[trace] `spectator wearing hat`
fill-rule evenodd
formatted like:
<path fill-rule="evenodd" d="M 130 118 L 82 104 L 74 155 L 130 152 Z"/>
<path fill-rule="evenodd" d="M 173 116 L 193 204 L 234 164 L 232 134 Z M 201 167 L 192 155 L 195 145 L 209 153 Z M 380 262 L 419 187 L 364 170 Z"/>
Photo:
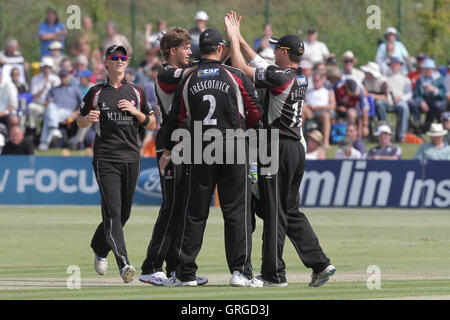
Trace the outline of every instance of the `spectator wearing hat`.
<path fill-rule="evenodd" d="M 353 51 L 347 50 L 349 51 L 345 51 L 342 57 L 343 68 L 341 70 L 342 74 L 345 75 L 350 75 L 354 77 L 362 87 L 362 83 L 365 77 L 365 76 L 364 72 L 363 72 L 358 69 L 354 67 L 357 60 L 354 55 Z"/>
<path fill-rule="evenodd" d="M 379 45 L 376 53 L 375 60 L 381 67 L 385 62 L 387 66 L 389 58 L 396 57 L 404 63 L 409 56 L 408 50 L 406 48 L 403 43 L 397 40 L 398 33 L 396 29 L 392 27 L 388 27 L 384 35 L 386 41 Z M 405 69 L 401 71 L 406 74 L 407 70 Z M 388 68 L 384 69 L 388 71 Z"/>
<path fill-rule="evenodd" d="M 350 137 L 349 136 L 345 136 L 341 141 L 339 145 L 339 147 L 336 151 L 334 159 L 362 159 L 363 157 L 360 151 L 359 151 L 353 147 L 353 143 Z"/>
<path fill-rule="evenodd" d="M 46 107 L 43 125 L 41 133 L 40 142 L 38 149 L 42 151 L 48 150 L 51 142 L 54 137 L 58 138 L 62 138 L 62 134 L 58 128 L 59 124 L 71 118 L 76 119 L 78 112 L 78 107 L 81 103 L 83 98 L 80 89 L 76 86 L 69 85 L 72 76 L 67 70 L 62 69 L 59 74 L 61 81 L 61 85 L 50 90 L 46 98 Z"/>
<path fill-rule="evenodd" d="M 79 80 L 78 87 L 80 90 L 83 97 L 84 97 L 92 86 L 93 86 L 92 79 L 93 74 L 91 70 L 87 69 L 85 69 L 78 74 Z"/>
<path fill-rule="evenodd" d="M 330 138 L 331 124 L 331 120 L 334 116 L 336 107 L 335 95 L 333 90 L 329 90 L 324 87 L 324 84 L 326 80 L 326 76 L 318 72 L 314 72 L 312 78 L 313 85 L 313 89 L 307 92 L 305 101 L 307 106 L 307 109 L 311 111 L 312 120 L 313 119 L 317 120 L 321 123 L 321 127 L 324 135 L 324 140 L 323 142 L 324 148 L 329 148 L 330 144 L 329 140 Z"/>
<path fill-rule="evenodd" d="M 319 130 L 315 129 L 308 133 L 307 136 L 307 151 L 305 155 L 305 159 L 308 160 L 324 160 L 326 159 L 326 155 L 325 151 L 321 147 L 321 146 L 323 142 L 323 136 L 322 134 Z"/>
<path fill-rule="evenodd" d="M 5 144 L 1 154 L 4 155 L 34 155 L 34 147 L 31 141 L 26 138 L 22 129 L 19 125 L 13 125 L 9 130 L 9 141 Z"/>
<path fill-rule="evenodd" d="M 374 62 L 369 62 L 365 65 L 361 66 L 361 70 L 365 73 L 365 77 L 362 84 L 366 90 L 367 94 L 371 96 L 375 102 L 375 106 L 379 120 L 381 120 L 382 115 L 378 111 L 379 109 L 383 110 L 384 106 L 388 100 L 388 87 L 387 82 L 385 77 L 381 74 L 379 66 Z"/>
<path fill-rule="evenodd" d="M 317 40 L 318 36 L 318 32 L 311 26 L 307 31 L 307 41 L 304 42 L 305 50 L 303 55 L 303 59 L 309 60 L 313 65 L 320 61 L 325 61 L 330 54 L 328 47 L 325 43 Z"/>
<path fill-rule="evenodd" d="M 299 67 L 302 68 L 307 79 L 308 83 L 307 91 L 313 90 L 314 89 L 312 75 L 312 65 L 310 61 L 302 59 L 299 64 Z"/>
<path fill-rule="evenodd" d="M 36 133 L 36 123 L 39 116 L 43 115 L 45 110 L 46 104 L 46 98 L 48 93 L 51 89 L 60 85 L 61 81 L 59 77 L 51 72 L 54 66 L 53 61 L 50 57 L 46 56 L 42 58 L 40 65 L 40 73 L 34 76 L 31 81 L 30 89 L 32 97 L 32 101 L 28 104 L 28 123 L 29 131 L 27 134 L 34 136 Z"/>
<path fill-rule="evenodd" d="M 432 123 L 429 130 L 425 133 L 431 138 L 431 142 L 427 142 L 420 146 L 415 155 L 413 159 L 426 160 L 450 160 L 450 147 L 444 137 L 448 134 L 448 130 L 444 129 L 443 125 L 440 123 Z"/>
<path fill-rule="evenodd" d="M 391 75 L 387 77 L 388 95 L 388 101 L 376 104 L 376 110 L 379 120 L 386 121 L 386 116 L 387 112 L 396 112 L 397 116 L 397 124 L 396 137 L 397 141 L 404 141 L 407 129 L 408 129 L 409 117 L 410 113 L 408 103 L 412 97 L 411 80 L 401 73 L 402 63 L 398 58 L 392 58 L 390 62 L 391 71 Z"/>
<path fill-rule="evenodd" d="M 434 60 L 429 58 L 424 61 L 422 66 L 423 72 L 417 81 L 413 93 L 413 100 L 410 104 L 410 109 L 414 123 L 414 126 L 423 126 L 423 131 L 427 131 L 432 123 L 433 123 L 441 112 L 445 110 L 446 107 L 447 91 L 444 79 L 438 71 L 436 71 L 436 66 Z M 426 114 L 425 124 L 421 120 L 421 112 Z"/>
<path fill-rule="evenodd" d="M 445 139 L 448 145 L 449 143 L 450 145 L 450 111 L 446 111 L 441 114 L 441 122 L 443 125 L 444 129 L 448 131 L 448 132 Z"/>
<path fill-rule="evenodd" d="M 378 137 L 380 144 L 374 148 L 370 149 L 367 155 L 367 159 L 372 160 L 399 160 L 401 157 L 402 151 L 400 147 L 392 144 L 391 140 L 392 136 L 392 131 L 390 127 L 385 124 L 381 124 L 378 128 L 374 135 Z"/>
<path fill-rule="evenodd" d="M 64 58 L 64 56 L 62 52 L 63 47 L 60 41 L 54 41 L 52 42 L 51 42 L 48 48 L 50 50 L 50 54 L 49 56 L 53 61 L 53 71 L 55 74 L 59 74 L 61 67 L 60 68 L 61 63 Z"/>
<path fill-rule="evenodd" d="M 209 18 L 208 14 L 204 11 L 197 11 L 194 18 L 196 25 L 196 26 L 190 29 L 189 33 L 191 37 L 191 49 L 192 53 L 191 57 L 196 60 L 200 59 L 201 55 L 199 47 L 199 39 L 200 35 L 203 31 L 207 29 L 207 22 Z"/>
<path fill-rule="evenodd" d="M 327 72 L 327 76 L 329 79 L 335 94 L 336 102 L 336 112 L 337 118 L 345 121 L 348 123 L 354 124 L 358 129 L 358 136 L 363 137 L 368 136 L 369 133 L 368 106 L 365 101 L 363 90 L 360 88 L 355 80 L 351 78 L 344 79 L 343 77 L 339 77 L 340 73 L 339 69 L 332 69 Z M 336 82 L 335 83 L 336 79 L 341 79 Z"/>

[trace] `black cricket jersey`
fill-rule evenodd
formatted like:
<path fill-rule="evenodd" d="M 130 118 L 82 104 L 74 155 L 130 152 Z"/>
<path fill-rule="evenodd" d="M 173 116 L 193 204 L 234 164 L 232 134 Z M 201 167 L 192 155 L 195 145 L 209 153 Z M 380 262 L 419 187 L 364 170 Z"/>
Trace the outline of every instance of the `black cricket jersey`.
<path fill-rule="evenodd" d="M 186 69 L 182 68 L 176 68 L 167 63 L 163 63 L 162 69 L 158 74 L 155 89 L 159 108 L 160 112 L 160 116 L 159 120 L 161 124 L 161 127 L 163 127 L 170 111 L 172 104 L 173 97 L 176 89 L 184 77 Z M 161 151 L 164 146 L 164 132 L 166 131 L 160 129 L 157 134 L 156 139 L 156 149 Z"/>
<path fill-rule="evenodd" d="M 298 140 L 302 138 L 302 133 L 301 129 L 302 123 L 302 109 L 308 83 L 306 76 L 301 68 L 290 68 L 282 69 L 275 65 L 271 65 L 267 67 L 260 67 L 255 69 L 254 82 L 256 88 L 267 88 L 266 96 L 264 98 L 264 115 L 263 119 L 264 127 L 270 129 L 279 129 L 280 137 L 286 137 Z"/>
<path fill-rule="evenodd" d="M 121 111 L 117 106 L 118 102 L 123 99 L 128 100 L 145 114 L 150 114 L 150 109 L 147 100 L 145 91 L 143 87 L 128 82 L 123 79 L 121 86 L 117 88 L 113 86 L 107 81 L 94 86 L 90 89 L 84 98 L 80 108 L 80 114 L 84 116 L 88 115 L 89 111 L 95 109 L 100 111 L 100 121 L 94 124 L 96 135 L 94 145 L 94 160 L 102 160 L 114 162 L 136 162 L 140 161 L 140 147 L 138 141 L 138 129 L 140 125 L 136 118 L 127 112 Z"/>
<path fill-rule="evenodd" d="M 176 90 L 172 103 L 172 107 L 166 121 L 165 131 L 166 129 L 164 147 L 169 150 L 174 146 L 170 136 L 174 130 L 182 127 L 186 124 L 188 129 L 192 129 L 194 121 L 201 122 L 203 131 L 214 128 L 225 134 L 227 129 L 240 129 L 255 128 L 261 118 L 254 86 L 241 70 L 223 64 L 219 61 L 206 59 L 201 59 L 197 68 L 183 79 Z"/>

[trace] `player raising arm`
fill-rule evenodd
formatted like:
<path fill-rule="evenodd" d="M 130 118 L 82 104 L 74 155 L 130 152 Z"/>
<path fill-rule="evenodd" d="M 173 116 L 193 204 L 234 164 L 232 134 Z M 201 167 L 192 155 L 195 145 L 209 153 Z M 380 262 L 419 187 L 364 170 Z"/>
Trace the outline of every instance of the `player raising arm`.
<path fill-rule="evenodd" d="M 299 190 L 305 167 L 305 148 L 301 141 L 303 137 L 301 128 L 302 122 L 302 107 L 308 83 L 305 75 L 299 64 L 304 51 L 304 45 L 301 39 L 294 35 L 286 35 L 278 39 L 272 37 L 269 41 L 275 45 L 275 65 L 268 65 L 253 51 L 240 34 L 240 19 L 232 10 L 225 18 L 225 28 L 228 38 L 231 43 L 231 58 L 233 66 L 243 70 L 254 82 L 256 88 L 268 88 L 264 101 L 263 124 L 265 129 L 278 130 L 279 134 L 278 171 L 262 174 L 263 165 L 258 164 L 259 173 L 258 186 L 261 196 L 259 206 L 259 212 L 262 216 L 264 222 L 261 278 L 266 286 L 273 286 L 282 287 L 287 286 L 285 271 L 285 264 L 282 258 L 284 243 L 286 234 L 292 242 L 305 266 L 313 270 L 310 286 L 319 286 L 327 282 L 336 269 L 322 250 L 318 240 L 307 218 L 299 209 Z M 250 63 L 250 67 L 247 65 L 240 48 Z M 266 148 L 271 148 L 271 144 Z"/>

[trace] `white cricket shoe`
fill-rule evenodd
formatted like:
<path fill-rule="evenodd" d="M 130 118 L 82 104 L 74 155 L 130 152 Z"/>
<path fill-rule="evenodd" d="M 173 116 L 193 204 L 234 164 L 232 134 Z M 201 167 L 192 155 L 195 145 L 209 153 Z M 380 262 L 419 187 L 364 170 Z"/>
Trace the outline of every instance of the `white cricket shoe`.
<path fill-rule="evenodd" d="M 197 286 L 197 282 L 196 280 L 183 282 L 177 278 L 174 272 L 172 272 L 172 276 L 169 278 L 163 281 L 163 286 L 169 287 L 188 286 Z"/>
<path fill-rule="evenodd" d="M 120 270 L 120 274 L 124 282 L 124 283 L 128 283 L 132 281 L 136 271 L 134 267 L 131 265 L 126 265 Z"/>
<path fill-rule="evenodd" d="M 279 283 L 268 281 L 263 279 L 261 275 L 259 275 L 255 278 L 263 282 L 263 286 L 266 287 L 287 287 L 288 285 L 288 283 L 287 282 Z"/>
<path fill-rule="evenodd" d="M 108 267 L 108 263 L 107 258 L 102 258 L 96 255 L 95 257 L 94 264 L 95 269 L 98 275 L 105 275 L 107 272 Z"/>
<path fill-rule="evenodd" d="M 255 277 L 251 279 L 247 279 L 243 274 L 238 271 L 234 271 L 231 278 L 229 282 L 231 286 L 244 287 L 263 287 L 263 281 L 260 280 Z"/>
<path fill-rule="evenodd" d="M 328 265 L 322 272 L 318 273 L 313 273 L 311 276 L 311 281 L 309 284 L 310 287 L 318 287 L 328 282 L 330 276 L 334 275 L 336 271 L 336 267 L 332 266 L 334 265 Z"/>
<path fill-rule="evenodd" d="M 139 278 L 139 281 L 157 286 L 162 286 L 164 281 L 168 279 L 165 273 L 161 271 L 160 271 L 149 274 L 141 274 Z"/>

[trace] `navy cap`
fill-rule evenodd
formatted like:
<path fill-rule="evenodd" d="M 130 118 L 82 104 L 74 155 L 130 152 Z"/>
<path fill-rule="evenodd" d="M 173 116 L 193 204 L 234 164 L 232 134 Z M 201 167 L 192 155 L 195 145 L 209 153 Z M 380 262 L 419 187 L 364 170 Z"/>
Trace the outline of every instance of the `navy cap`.
<path fill-rule="evenodd" d="M 88 69 L 86 69 L 82 70 L 79 74 L 79 77 L 86 77 L 90 78 L 92 75 L 92 71 Z"/>
<path fill-rule="evenodd" d="M 112 45 L 106 49 L 105 57 L 106 55 L 106 57 L 112 54 L 116 51 L 121 51 L 125 53 L 125 55 L 127 55 L 127 51 L 124 46 L 118 45 Z"/>
<path fill-rule="evenodd" d="M 269 42 L 278 46 L 282 49 L 286 49 L 289 53 L 297 55 L 302 56 L 304 52 L 304 44 L 302 40 L 298 37 L 295 35 L 289 34 L 279 38 L 270 37 Z"/>
<path fill-rule="evenodd" d="M 71 74 L 68 70 L 64 69 L 61 69 L 59 73 L 59 77 L 63 78 L 64 77 Z"/>
<path fill-rule="evenodd" d="M 214 29 L 208 28 L 201 33 L 199 39 L 199 45 L 200 47 L 213 46 L 217 46 L 220 44 L 225 44 L 225 42 L 222 35 L 219 31 Z"/>

